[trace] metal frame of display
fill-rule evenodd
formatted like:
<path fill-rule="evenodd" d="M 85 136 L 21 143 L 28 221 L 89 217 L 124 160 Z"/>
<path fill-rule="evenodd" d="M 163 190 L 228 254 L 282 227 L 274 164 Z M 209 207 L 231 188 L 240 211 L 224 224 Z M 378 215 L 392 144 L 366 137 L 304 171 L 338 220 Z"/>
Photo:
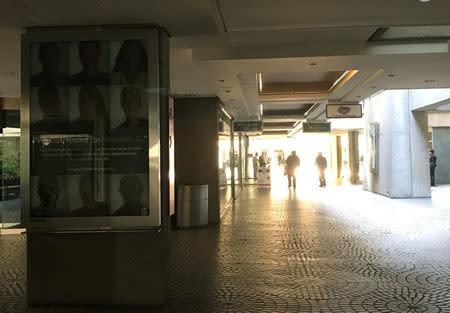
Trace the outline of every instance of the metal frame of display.
<path fill-rule="evenodd" d="M 166 83 L 160 81 L 160 72 L 164 62 L 161 58 L 160 48 L 164 48 L 161 41 L 165 37 L 160 34 L 166 30 L 156 26 L 119 26 L 91 27 L 53 28 L 29 28 L 22 35 L 21 74 L 21 139 L 20 149 L 21 153 L 20 168 L 21 184 L 21 213 L 23 226 L 29 229 L 39 231 L 48 231 L 119 230 L 152 229 L 160 227 L 162 218 L 161 195 L 161 172 L 160 168 L 161 156 L 160 106 L 163 98 L 162 94 L 167 86 L 161 86 Z M 30 169 L 30 101 L 30 48 L 32 43 L 42 41 L 61 42 L 80 41 L 80 38 L 84 41 L 92 40 L 107 41 L 118 41 L 134 39 L 139 40 L 148 40 L 148 87 L 152 92 L 148 94 L 149 148 L 149 216 L 106 216 L 84 217 L 30 217 L 31 192 Z"/>

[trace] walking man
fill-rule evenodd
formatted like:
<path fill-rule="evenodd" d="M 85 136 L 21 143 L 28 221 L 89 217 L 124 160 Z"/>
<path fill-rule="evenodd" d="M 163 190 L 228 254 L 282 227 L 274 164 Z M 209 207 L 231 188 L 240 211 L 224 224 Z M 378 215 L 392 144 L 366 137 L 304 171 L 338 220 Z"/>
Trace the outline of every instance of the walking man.
<path fill-rule="evenodd" d="M 325 173 L 325 171 L 327 167 L 327 162 L 326 158 L 322 156 L 322 152 L 319 152 L 317 158 L 316 156 L 315 165 L 317 166 L 319 173 L 319 180 L 320 184 L 319 187 L 323 187 L 326 186 Z"/>
<path fill-rule="evenodd" d="M 430 171 L 431 186 L 435 186 L 435 169 L 437 165 L 437 158 L 434 153 L 434 151 L 432 148 L 429 153 Z"/>
<path fill-rule="evenodd" d="M 260 154 L 258 161 L 259 159 L 259 167 L 265 167 L 266 165 L 266 159 L 264 151 L 263 153 L 262 151 L 261 156 Z"/>
<path fill-rule="evenodd" d="M 296 188 L 296 172 L 295 174 L 296 169 L 300 166 L 300 160 L 298 156 L 296 155 L 296 151 L 292 151 L 290 156 L 286 159 L 286 172 L 288 179 L 288 187 L 291 187 L 291 178 L 292 180 L 292 185 L 295 190 Z"/>
<path fill-rule="evenodd" d="M 258 166 L 259 161 L 258 157 L 258 153 L 256 152 L 253 157 L 252 159 L 254 175 L 254 179 L 257 180 Z"/>

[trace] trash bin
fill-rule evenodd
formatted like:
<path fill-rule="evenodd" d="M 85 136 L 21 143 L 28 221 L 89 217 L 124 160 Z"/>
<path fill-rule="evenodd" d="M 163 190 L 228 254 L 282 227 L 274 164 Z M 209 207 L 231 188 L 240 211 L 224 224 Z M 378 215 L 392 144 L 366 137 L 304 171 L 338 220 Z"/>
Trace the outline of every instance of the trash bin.
<path fill-rule="evenodd" d="M 177 227 L 194 227 L 207 225 L 208 221 L 208 185 L 179 185 L 177 192 Z"/>

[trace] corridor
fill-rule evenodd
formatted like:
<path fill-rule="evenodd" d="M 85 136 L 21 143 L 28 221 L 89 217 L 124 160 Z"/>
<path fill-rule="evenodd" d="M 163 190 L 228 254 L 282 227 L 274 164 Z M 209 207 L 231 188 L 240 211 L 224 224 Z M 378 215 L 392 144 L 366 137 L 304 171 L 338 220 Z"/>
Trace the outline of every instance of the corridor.
<path fill-rule="evenodd" d="M 259 189 L 255 186 L 248 186 L 239 194 L 235 205 L 224 212 L 220 227 L 172 231 L 171 236 L 171 258 L 169 304 L 165 309 L 156 310 L 118 308 L 50 307 L 25 308 L 26 288 L 25 241 L 23 236 L 0 236 L 0 312 L 10 313 L 21 312 L 217 312 L 450 312 L 450 207 L 448 202 L 449 186 L 442 186 L 433 189 L 433 199 L 395 200 L 361 190 L 361 186 L 348 186 L 291 190 L 279 185 L 269 189 Z"/>

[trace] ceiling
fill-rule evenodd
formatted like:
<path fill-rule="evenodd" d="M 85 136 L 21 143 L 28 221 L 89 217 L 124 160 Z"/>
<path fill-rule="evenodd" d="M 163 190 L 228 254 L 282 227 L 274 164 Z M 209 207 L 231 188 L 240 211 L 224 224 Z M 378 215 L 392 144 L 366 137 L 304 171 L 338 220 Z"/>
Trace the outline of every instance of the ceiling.
<path fill-rule="evenodd" d="M 352 0 L 283 0 L 279 1 L 259 0 L 170 0 L 160 1 L 134 0 L 125 2 L 116 0 L 85 0 L 71 1 L 49 0 L 34 1 L 24 0 L 0 0 L 0 97 L 20 97 L 20 32 L 23 27 L 34 26 L 158 23 L 171 33 L 171 94 L 175 97 L 190 97 L 219 96 L 227 110 L 237 119 L 260 119 L 260 103 L 264 103 L 263 117 L 265 127 L 274 131 L 287 130 L 315 103 L 323 104 L 330 101 L 338 103 L 358 102 L 382 89 L 401 88 L 427 88 L 450 87 L 450 56 L 448 52 L 450 33 L 450 0 L 432 0 L 424 4 L 418 0 L 380 0 L 374 1 Z M 263 99 L 259 93 L 257 73 L 262 73 L 263 84 L 277 83 L 309 96 L 278 99 Z M 335 82 L 346 70 L 358 70 L 351 78 L 324 96 L 314 96 L 312 89 Z M 381 32 L 383 28 L 384 37 L 377 37 Z"/>

